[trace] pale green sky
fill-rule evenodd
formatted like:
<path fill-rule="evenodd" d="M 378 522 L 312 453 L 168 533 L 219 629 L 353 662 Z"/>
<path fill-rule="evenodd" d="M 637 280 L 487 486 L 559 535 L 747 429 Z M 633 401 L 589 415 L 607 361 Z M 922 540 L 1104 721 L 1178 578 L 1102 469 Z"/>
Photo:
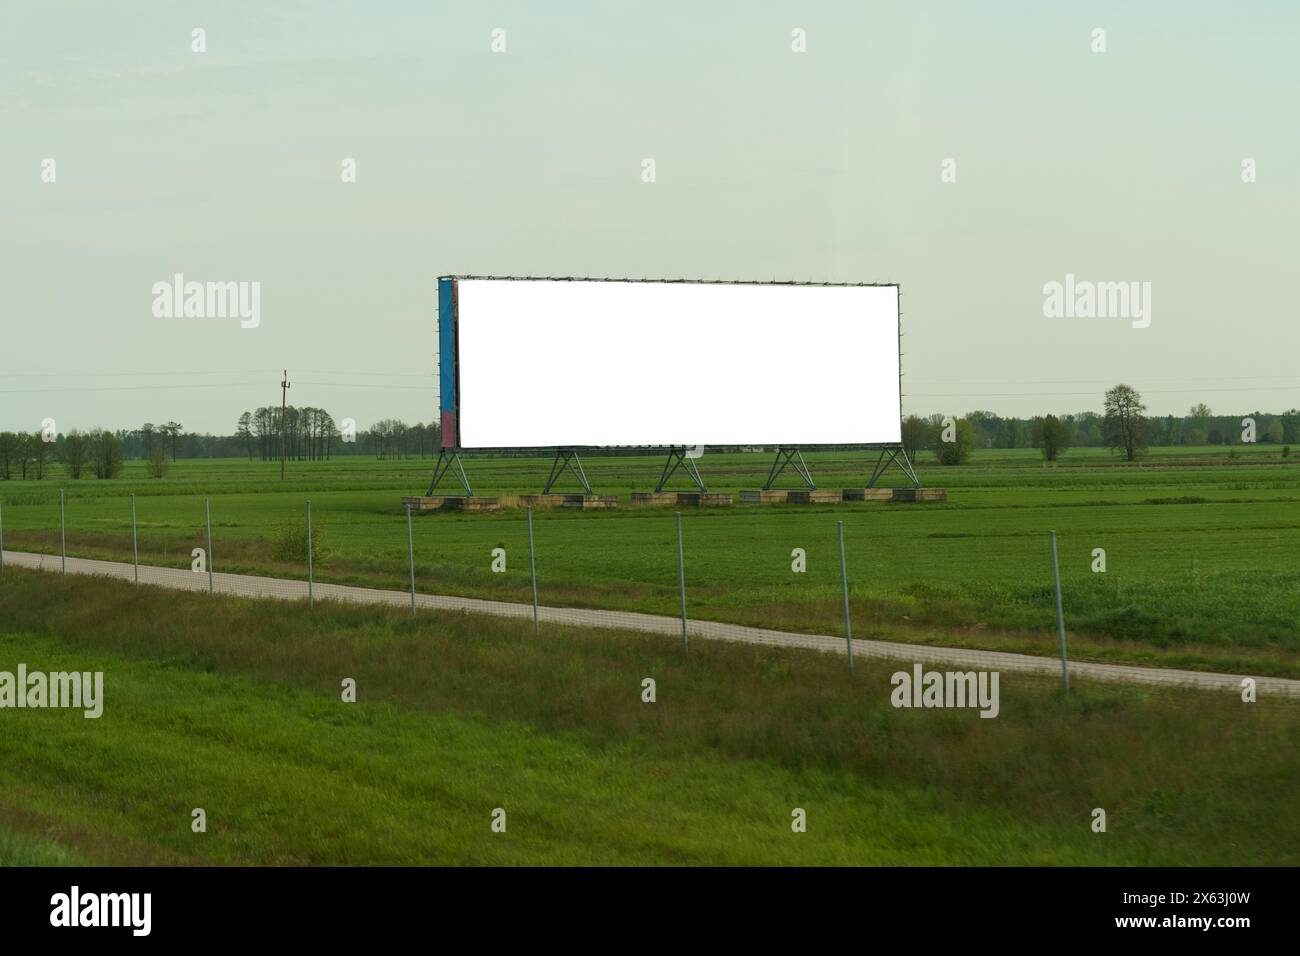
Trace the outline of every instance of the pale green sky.
<path fill-rule="evenodd" d="M 124 426 L 175 419 L 190 429 L 230 432 L 240 410 L 279 401 L 279 369 L 290 368 L 292 403 L 319 405 L 364 427 L 378 418 L 434 419 L 434 277 L 443 273 L 889 281 L 902 285 L 905 412 L 1031 414 L 1099 407 L 1103 388 L 1123 380 L 1142 390 L 1153 413 L 1181 412 L 1198 400 L 1225 414 L 1300 406 L 1300 336 L 1294 280 L 1300 212 L 1300 4 L 1276 2 L 1204 3 L 702 3 L 54 2 L 7 6 L 0 38 L 0 428 Z M 179 272 L 194 280 L 259 280 L 262 321 L 160 319 L 151 314 L 152 285 Z M 1151 327 L 1137 330 L 1125 319 L 1045 319 L 1043 284 L 1077 278 L 1152 283 Z M 207 29 L 207 53 L 189 52 L 194 27 Z M 343 158 L 357 159 L 357 183 L 340 182 Z M 957 182 L 940 182 L 941 162 L 956 159 Z M 1241 182 L 1244 157 L 1256 160 L 1258 182 Z M 492 29 L 505 29 L 506 53 L 490 52 Z M 791 52 L 793 29 L 806 30 L 807 53 Z M 657 182 L 641 182 L 641 161 L 655 159 Z M 43 159 L 56 160 L 57 182 L 41 182 Z M 1105 28 L 1107 52 L 1091 52 L 1095 27 Z"/>

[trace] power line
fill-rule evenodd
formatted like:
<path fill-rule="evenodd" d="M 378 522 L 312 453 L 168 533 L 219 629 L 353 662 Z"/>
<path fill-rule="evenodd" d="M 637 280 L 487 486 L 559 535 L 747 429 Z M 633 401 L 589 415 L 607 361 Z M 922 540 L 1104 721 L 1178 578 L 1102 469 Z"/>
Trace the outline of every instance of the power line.
<path fill-rule="evenodd" d="M 1032 397 L 1053 397 L 1094 396 L 1098 393 L 1094 391 L 1061 392 L 973 393 L 964 392 L 956 393 L 905 393 L 905 397 L 946 397 L 979 398 Z M 1144 394 L 1197 394 L 1205 392 L 1295 391 L 1300 391 L 1300 384 L 1275 386 L 1209 388 L 1161 389 L 1139 389 Z"/>
<path fill-rule="evenodd" d="M 0 379 L 13 378 L 58 378 L 133 377 L 165 375 L 210 375 L 221 374 L 244 375 L 279 375 L 273 370 L 184 370 L 168 369 L 131 372 L 82 372 L 68 371 L 46 372 L 0 372 Z M 309 373 L 332 375 L 352 375 L 432 379 L 436 377 L 435 372 L 413 373 L 399 373 L 383 371 L 369 371 L 349 369 L 310 369 L 303 369 Z"/>
<path fill-rule="evenodd" d="M 276 383 L 262 382 L 227 382 L 225 383 L 198 383 L 121 386 L 59 386 L 47 388 L 15 389 L 0 389 L 0 394 L 27 394 L 83 392 L 136 391 L 147 391 L 210 388 L 255 388 L 278 387 Z M 400 389 L 426 391 L 433 385 L 432 381 L 427 385 L 388 385 L 376 383 L 359 383 L 306 381 L 299 384 L 334 387 Z"/>
<path fill-rule="evenodd" d="M 373 372 L 350 369 L 321 369 L 305 368 L 305 372 L 331 375 L 335 374 L 344 375 L 362 375 L 392 377 L 419 378 L 427 378 L 431 379 L 436 377 L 436 372 L 410 373 L 399 373 L 384 371 L 377 371 Z"/>
<path fill-rule="evenodd" d="M 10 394 L 60 392 L 94 392 L 117 391 L 149 391 L 179 389 L 253 387 L 261 388 L 267 387 L 268 383 L 262 382 L 227 382 L 225 383 L 204 383 L 162 384 L 127 386 L 104 386 L 62 387 L 22 389 L 0 389 L 0 394 Z"/>
<path fill-rule="evenodd" d="M 416 390 L 425 391 L 433 384 L 432 380 L 428 385 L 389 385 L 373 383 L 322 382 L 310 381 L 303 381 L 299 384 L 333 387 L 372 388 Z"/>
<path fill-rule="evenodd" d="M 182 370 L 174 369 L 160 370 L 118 372 L 80 372 L 67 370 L 47 372 L 0 372 L 0 378 L 63 377 L 130 377 L 148 375 L 198 375 L 221 374 L 277 374 L 270 370 L 233 369 L 229 370 Z"/>
<path fill-rule="evenodd" d="M 1099 378 L 1086 380 L 1061 380 L 1057 379 L 1041 381 L 1018 380 L 1014 381 L 1003 380 L 999 381 L 982 380 L 974 381 L 920 381 L 916 383 L 925 386 L 942 385 L 946 386 L 959 385 L 1043 385 L 1047 384 L 1086 385 L 1096 384 L 1105 386 L 1112 380 Z M 1245 379 L 1249 381 L 1285 379 L 1300 379 L 1298 374 L 1281 375 L 1219 376 L 1179 378 L 1140 378 L 1146 382 L 1189 382 L 1232 381 Z"/>

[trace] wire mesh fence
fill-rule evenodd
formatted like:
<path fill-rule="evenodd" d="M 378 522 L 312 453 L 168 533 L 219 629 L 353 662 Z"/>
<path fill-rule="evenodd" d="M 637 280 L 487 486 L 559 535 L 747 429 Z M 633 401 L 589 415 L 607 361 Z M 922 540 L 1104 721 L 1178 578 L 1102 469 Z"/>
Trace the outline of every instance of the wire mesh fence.
<path fill-rule="evenodd" d="M 630 506 L 625 497 L 616 511 L 576 509 L 539 497 L 494 511 L 405 511 L 390 492 L 345 492 L 181 494 L 44 483 L 0 488 L 0 568 L 23 566 L 99 574 L 194 591 L 317 602 L 341 600 L 398 606 L 412 614 L 454 609 L 527 620 L 537 629 L 558 626 L 656 632 L 687 653 L 699 637 L 817 648 L 846 655 L 867 640 L 919 655 L 926 645 L 1015 652 L 1054 662 L 1062 651 L 1055 576 L 1059 576 L 1066 641 L 1124 662 L 1187 644 L 1208 669 L 1226 671 L 1294 643 L 1300 603 L 1293 524 L 1258 522 L 1243 536 L 1239 515 L 1200 508 L 1188 535 L 1172 536 L 1163 510 L 1113 505 L 1016 509 L 844 502 L 834 506 Z M 1057 531 L 1057 569 L 1053 568 L 1050 531 Z"/>
<path fill-rule="evenodd" d="M 1295 597 L 1277 607 L 1238 600 L 1230 582 L 1250 563 L 1240 553 L 1200 552 L 1179 557 L 1114 523 L 1099 532 L 1062 511 L 1060 528 L 1032 527 L 1027 520 L 1003 527 L 957 531 L 939 510 L 872 504 L 818 508 L 751 506 L 688 509 L 651 507 L 592 512 L 533 502 L 493 512 L 419 511 L 332 492 L 301 499 L 255 494 L 192 498 L 84 494 L 46 488 L 0 497 L 0 569 L 19 564 L 61 571 L 110 574 L 133 582 L 244 596 L 379 603 L 421 611 L 468 611 L 529 620 L 538 629 L 549 624 L 645 631 L 670 636 L 687 652 L 696 637 L 814 647 L 844 653 L 852 669 L 853 639 L 961 644 L 1047 656 L 1062 654 L 1072 622 L 1081 622 L 1091 635 L 1160 637 L 1191 627 L 1201 600 L 1227 602 L 1240 618 L 1231 626 L 1263 628 L 1265 633 L 1294 631 Z M 1265 541 L 1256 545 L 1270 562 L 1289 546 Z"/>

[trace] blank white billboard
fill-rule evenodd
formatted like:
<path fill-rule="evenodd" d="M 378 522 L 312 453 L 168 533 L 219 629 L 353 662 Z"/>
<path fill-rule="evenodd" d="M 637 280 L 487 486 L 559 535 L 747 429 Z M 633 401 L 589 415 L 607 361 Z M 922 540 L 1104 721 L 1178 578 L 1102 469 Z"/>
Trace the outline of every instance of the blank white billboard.
<path fill-rule="evenodd" d="M 456 387 L 457 443 L 464 448 L 605 446 L 786 445 L 896 443 L 900 441 L 898 286 L 853 286 L 563 280 L 460 279 L 456 281 Z"/>

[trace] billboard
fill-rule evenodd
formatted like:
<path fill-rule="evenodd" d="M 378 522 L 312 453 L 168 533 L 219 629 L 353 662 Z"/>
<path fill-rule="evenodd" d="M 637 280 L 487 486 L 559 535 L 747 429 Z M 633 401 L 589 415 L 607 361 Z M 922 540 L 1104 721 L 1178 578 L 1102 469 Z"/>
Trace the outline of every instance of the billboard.
<path fill-rule="evenodd" d="M 901 438 L 898 286 L 670 281 L 443 277 L 439 279 L 439 378 L 443 446 L 467 448 L 561 448 L 629 446 L 897 444 Z"/>

